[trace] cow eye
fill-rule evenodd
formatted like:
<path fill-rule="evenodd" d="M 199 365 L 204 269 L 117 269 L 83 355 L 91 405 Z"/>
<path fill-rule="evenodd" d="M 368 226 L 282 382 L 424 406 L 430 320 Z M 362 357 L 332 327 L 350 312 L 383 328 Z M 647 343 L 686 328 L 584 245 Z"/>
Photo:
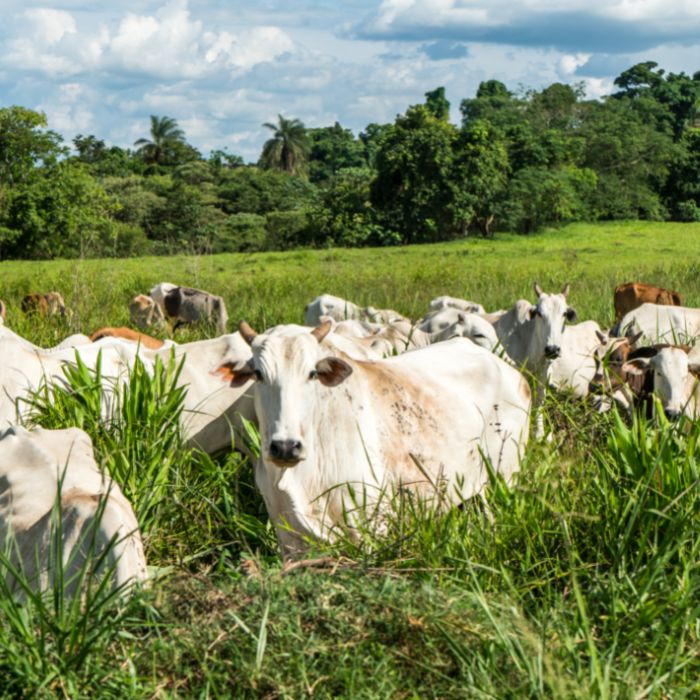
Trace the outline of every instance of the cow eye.
<path fill-rule="evenodd" d="M 313 369 L 315 370 L 311 370 L 309 374 L 309 380 L 312 380 L 317 379 L 318 375 L 318 374 L 317 370 Z"/>
<path fill-rule="evenodd" d="M 255 369 L 254 371 L 254 375 L 255 377 L 258 381 L 262 381 L 263 379 L 262 373 L 259 369 Z"/>

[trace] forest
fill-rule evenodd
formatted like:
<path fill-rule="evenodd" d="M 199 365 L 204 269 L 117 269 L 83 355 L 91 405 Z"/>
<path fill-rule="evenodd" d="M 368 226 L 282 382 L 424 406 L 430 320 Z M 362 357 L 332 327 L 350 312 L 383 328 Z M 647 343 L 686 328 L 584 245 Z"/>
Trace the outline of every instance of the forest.
<path fill-rule="evenodd" d="M 458 121 L 442 86 L 425 94 L 425 102 L 410 106 L 390 124 L 370 123 L 357 135 L 340 124 L 308 129 L 300 120 L 280 114 L 276 122 L 264 124 L 270 133 L 255 164 L 223 149 L 204 155 L 189 144 L 175 117 L 151 115 L 150 133 L 126 148 L 108 144 L 97 135 L 76 135 L 70 146 L 50 127 L 44 114 L 21 106 L 0 107 L 0 259 L 38 259 L 244 252 L 300 248 L 378 246 L 444 241 L 469 236 L 492 237 L 502 231 L 525 234 L 575 221 L 645 220 L 700 221 L 700 70 L 691 76 L 667 72 L 650 60 L 625 69 L 614 81 L 616 91 L 600 100 L 586 99 L 583 85 L 552 84 L 541 90 L 511 89 L 498 80 L 482 81 L 474 96 L 460 100 Z"/>

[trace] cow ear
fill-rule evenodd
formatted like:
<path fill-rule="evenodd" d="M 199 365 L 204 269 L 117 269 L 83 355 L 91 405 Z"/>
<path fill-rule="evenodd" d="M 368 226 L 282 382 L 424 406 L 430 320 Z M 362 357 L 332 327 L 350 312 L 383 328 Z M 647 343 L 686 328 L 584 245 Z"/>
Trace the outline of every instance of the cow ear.
<path fill-rule="evenodd" d="M 240 387 L 255 377 L 255 372 L 251 360 L 241 366 L 240 363 L 226 362 L 211 372 L 213 374 L 219 374 L 222 380 L 229 383 L 231 387 Z"/>
<path fill-rule="evenodd" d="M 318 361 L 315 367 L 316 374 L 318 379 L 324 386 L 333 387 L 342 383 L 353 371 L 351 366 L 340 358 L 332 357 L 327 357 Z"/>
<path fill-rule="evenodd" d="M 532 320 L 538 316 L 541 316 L 540 312 L 536 306 L 532 306 L 529 310 L 528 312 L 528 316 L 530 320 Z"/>
<path fill-rule="evenodd" d="M 543 290 L 537 282 L 535 282 L 533 288 L 535 293 L 538 298 L 543 294 Z"/>
<path fill-rule="evenodd" d="M 565 316 L 566 320 L 573 323 L 577 320 L 577 314 L 574 308 L 570 307 L 568 307 L 565 313 Z"/>

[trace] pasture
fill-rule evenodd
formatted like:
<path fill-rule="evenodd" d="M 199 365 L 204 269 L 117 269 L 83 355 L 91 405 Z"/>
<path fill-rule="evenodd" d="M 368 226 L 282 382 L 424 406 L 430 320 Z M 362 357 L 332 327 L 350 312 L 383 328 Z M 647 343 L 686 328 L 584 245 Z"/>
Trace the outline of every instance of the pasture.
<path fill-rule="evenodd" d="M 0 697 L 40 697 L 489 698 L 639 698 L 694 697 L 700 693 L 700 429 L 594 412 L 583 402 L 560 394 L 547 397 L 547 420 L 555 433 L 552 443 L 530 444 L 515 488 L 507 489 L 496 479 L 487 495 L 488 509 L 477 499 L 440 516 L 408 498 L 401 500 L 384 536 L 362 528 L 355 538 L 318 548 L 313 564 L 283 569 L 249 463 L 234 453 L 215 460 L 182 445 L 174 417 L 180 408 L 169 367 L 154 381 L 135 375 L 124 396 L 121 419 L 107 429 L 100 425 L 98 390 L 88 373 L 76 372 L 72 382 L 77 391 L 49 405 L 37 396 L 35 422 L 54 428 L 77 424 L 92 436 L 97 459 L 116 477 L 137 512 L 154 584 L 125 603 L 99 596 L 72 607 L 34 597 L 22 606 L 0 594 Z M 304 305 L 322 291 L 420 318 L 432 297 L 447 293 L 481 302 L 488 310 L 509 307 L 518 297 L 533 299 L 533 280 L 549 292 L 571 283 L 569 299 L 581 320 L 591 318 L 608 328 L 613 320 L 612 288 L 621 281 L 640 280 L 683 291 L 687 305 L 700 307 L 700 225 L 617 221 L 609 224 L 577 224 L 531 237 L 510 236 L 404 248 L 314 251 L 199 257 L 0 263 L 0 298 L 8 304 L 7 326 L 36 343 L 49 347 L 70 333 L 128 324 L 128 299 L 163 280 L 204 288 L 225 297 L 232 325 L 243 317 L 258 331 L 277 323 L 301 323 Z M 60 290 L 73 313 L 68 319 L 28 320 L 19 313 L 20 298 L 30 291 Z M 183 330 L 177 340 L 203 338 L 202 330 Z"/>

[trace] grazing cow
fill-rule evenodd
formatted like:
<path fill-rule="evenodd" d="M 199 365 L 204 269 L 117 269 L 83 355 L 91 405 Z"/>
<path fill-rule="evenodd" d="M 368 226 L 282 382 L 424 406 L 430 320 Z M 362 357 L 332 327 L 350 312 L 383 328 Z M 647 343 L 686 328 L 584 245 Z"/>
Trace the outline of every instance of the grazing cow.
<path fill-rule="evenodd" d="M 429 301 L 429 313 L 447 308 L 454 308 L 461 311 L 469 313 L 484 314 L 485 310 L 483 306 L 475 302 L 449 296 L 440 296 Z"/>
<path fill-rule="evenodd" d="M 143 330 L 147 329 L 153 325 L 158 327 L 164 325 L 165 319 L 163 309 L 154 299 L 149 296 L 140 294 L 135 296 L 131 301 L 129 305 L 130 320 L 131 324 Z"/>
<path fill-rule="evenodd" d="M 5 301 L 0 300 L 0 325 L 4 324 L 4 323 L 6 319 L 6 306 L 4 302 Z"/>
<path fill-rule="evenodd" d="M 700 309 L 695 308 L 645 303 L 625 315 L 612 331 L 621 334 L 633 334 L 641 332 L 642 342 L 649 344 L 667 343 L 674 344 L 693 343 L 700 335 Z"/>
<path fill-rule="evenodd" d="M 683 296 L 678 292 L 642 283 L 628 282 L 617 286 L 614 291 L 615 320 L 619 322 L 624 315 L 646 303 L 674 306 L 683 306 Z"/>
<path fill-rule="evenodd" d="M 641 333 L 628 337 L 614 337 L 598 331 L 597 335 L 599 344 L 594 353 L 595 371 L 589 385 L 589 393 L 596 397 L 594 402 L 601 411 L 609 409 L 612 404 L 604 397 L 609 396 L 624 409 L 630 409 L 633 398 L 626 380 L 626 373 L 622 371 L 622 367 L 636 347 L 637 343 L 641 337 Z"/>
<path fill-rule="evenodd" d="M 21 309 L 26 314 L 36 314 L 44 316 L 66 315 L 66 310 L 65 303 L 61 294 L 57 292 L 49 292 L 45 294 L 35 293 L 31 293 L 25 296 L 21 302 Z"/>
<path fill-rule="evenodd" d="M 700 417 L 700 392 L 698 382 L 700 374 L 700 363 L 693 362 L 689 356 L 690 347 L 658 344 L 631 352 L 621 369 L 625 381 L 632 386 L 635 395 L 639 400 L 652 392 L 659 400 L 667 418 L 671 420 L 678 420 L 683 414 L 692 420 Z"/>
<path fill-rule="evenodd" d="M 115 337 L 139 343 L 144 347 L 150 349 L 158 349 L 164 347 L 164 341 L 142 333 L 138 332 L 126 327 L 105 327 L 93 332 L 88 339 L 92 342 L 108 337 Z"/>
<path fill-rule="evenodd" d="M 71 597 L 89 583 L 80 573 L 86 570 L 111 577 L 113 588 L 123 590 L 147 578 L 146 563 L 137 521 L 131 507 L 117 484 L 99 469 L 94 458 L 90 439 L 85 432 L 76 428 L 61 430 L 36 429 L 29 431 L 22 427 L 14 426 L 0 432 L 0 545 L 15 569 L 19 570 L 32 590 L 38 592 L 52 587 L 57 575 L 59 556 L 62 563 L 62 582 L 64 594 Z M 22 597 L 25 591 L 12 573 L 3 567 L 5 582 L 10 591 Z M 61 550 L 55 551 L 56 538 L 60 538 Z"/>
<path fill-rule="evenodd" d="M 241 335 L 251 344 L 253 357 L 247 363 L 222 365 L 221 375 L 235 386 L 255 378 L 254 395 L 261 436 L 261 455 L 256 465 L 256 481 L 277 531 L 281 552 L 285 560 L 303 555 L 306 548 L 303 537 L 334 539 L 334 528 L 387 508 L 390 495 L 404 489 L 439 504 L 458 503 L 482 492 L 490 477 L 484 459 L 490 459 L 494 470 L 510 482 L 527 442 L 531 398 L 529 387 L 522 374 L 495 356 L 461 337 L 381 361 L 358 361 L 330 351 L 322 344 L 332 325 L 328 322 L 312 330 L 295 328 L 256 335 L 244 321 L 240 326 Z"/>
<path fill-rule="evenodd" d="M 311 327 L 318 325 L 323 315 L 337 321 L 342 321 L 351 319 L 367 321 L 371 323 L 391 323 L 408 320 L 396 311 L 389 309 L 381 310 L 370 306 L 363 308 L 351 302 L 329 294 L 324 294 L 316 298 L 305 307 L 304 318 L 304 324 Z"/>
<path fill-rule="evenodd" d="M 228 316 L 223 298 L 198 289 L 186 287 L 176 287 L 166 293 L 164 301 L 166 317 L 174 321 L 173 331 L 183 325 L 202 323 L 215 323 L 218 332 L 221 336 L 226 333 L 226 327 Z"/>

